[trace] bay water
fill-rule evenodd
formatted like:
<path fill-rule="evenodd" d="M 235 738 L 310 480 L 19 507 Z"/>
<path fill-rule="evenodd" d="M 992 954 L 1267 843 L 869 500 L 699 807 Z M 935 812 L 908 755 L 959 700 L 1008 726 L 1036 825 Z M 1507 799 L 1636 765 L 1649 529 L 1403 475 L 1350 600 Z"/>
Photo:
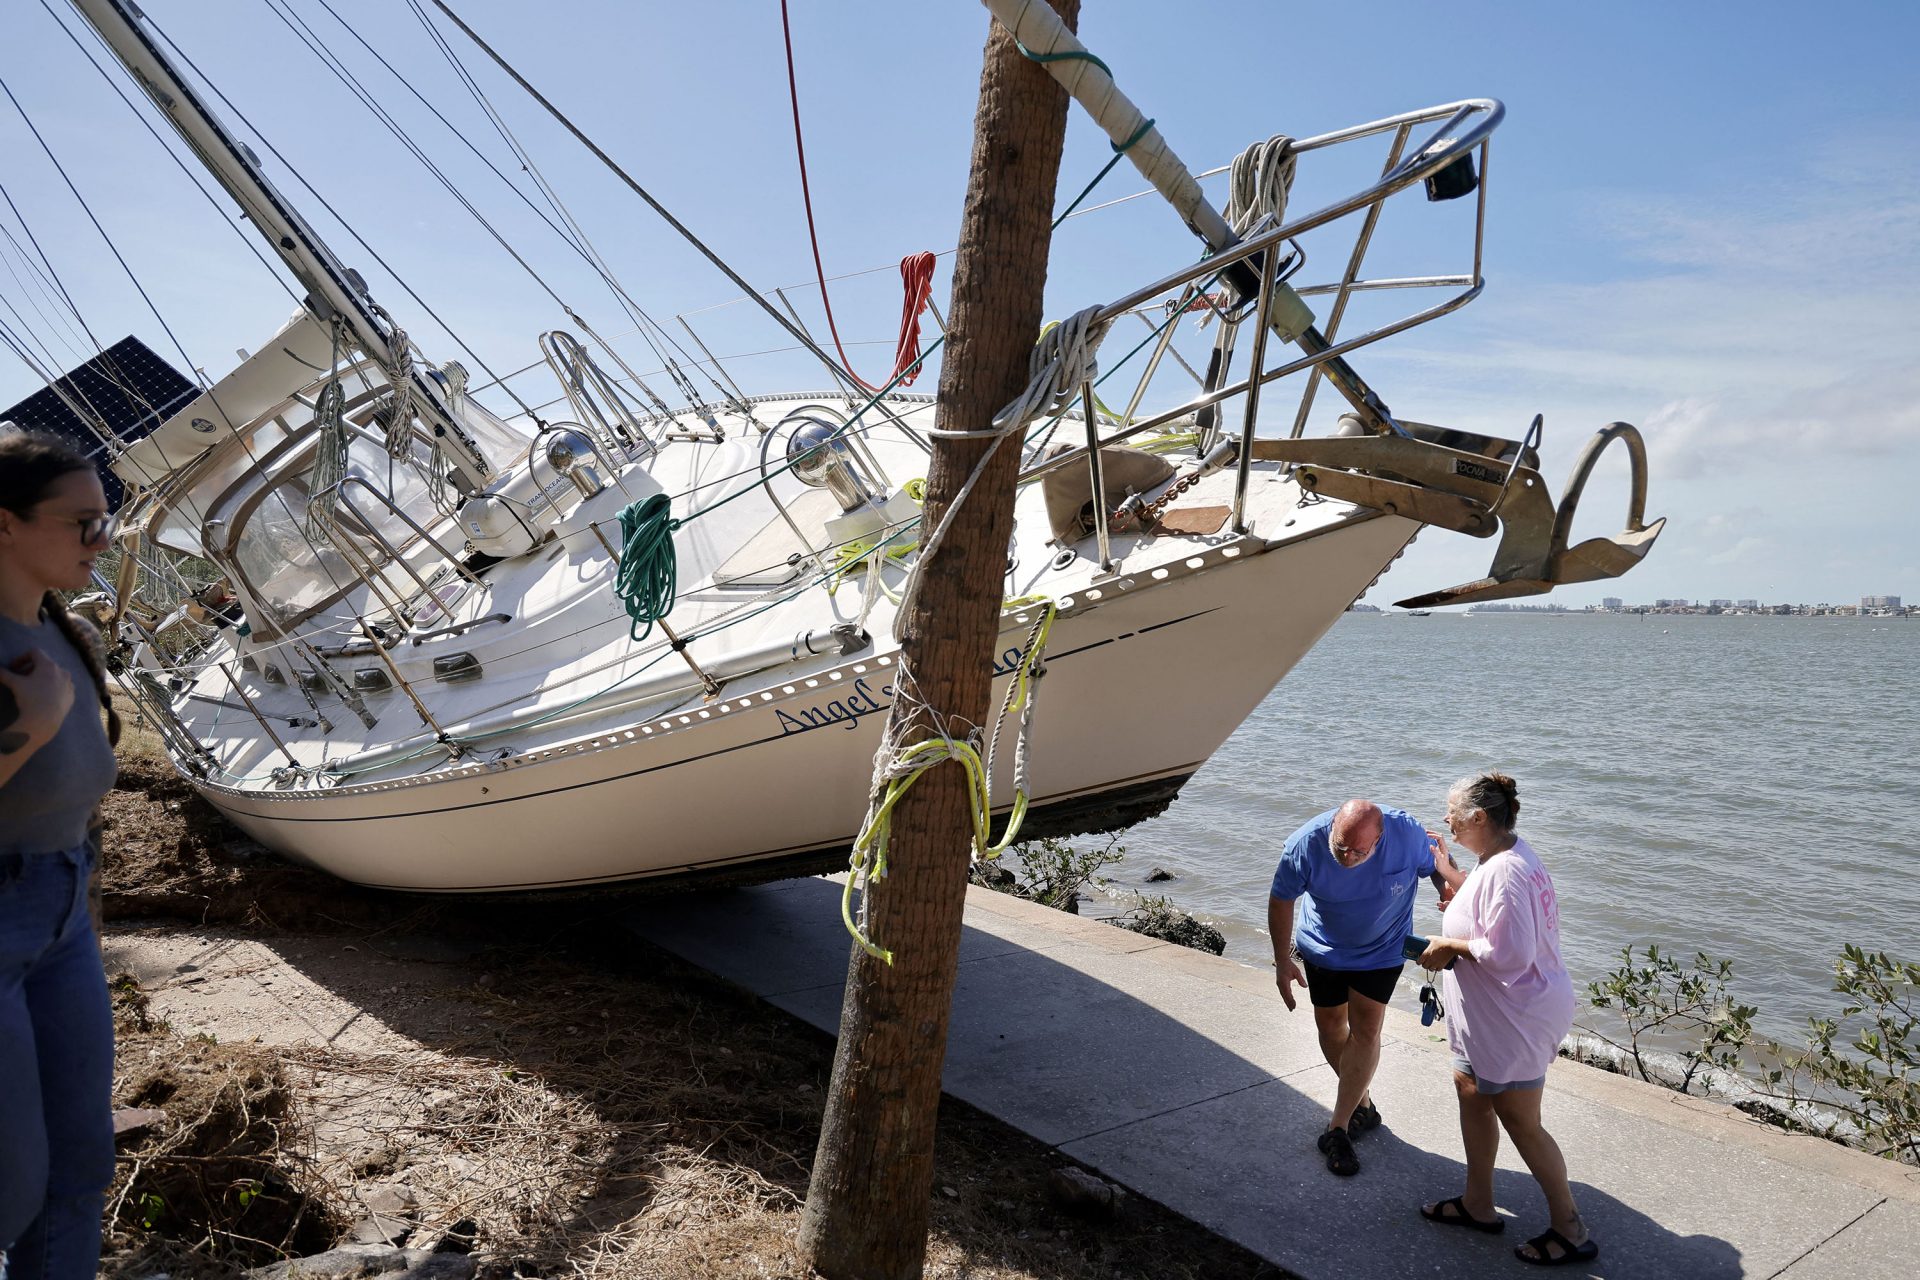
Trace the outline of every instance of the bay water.
<path fill-rule="evenodd" d="M 1287 836 L 1306 820 L 1356 795 L 1401 808 L 1444 835 L 1445 793 L 1456 779 L 1491 767 L 1518 780 L 1521 828 L 1556 879 L 1564 955 L 1579 992 L 1618 963 L 1620 948 L 1655 943 L 1690 960 L 1696 950 L 1735 961 L 1734 996 L 1759 1008 L 1756 1029 L 1797 1046 L 1809 1015 L 1838 1014 L 1831 966 L 1847 942 L 1920 961 L 1920 619 L 1438 612 L 1428 615 L 1347 613 L 1190 783 L 1169 811 L 1120 835 L 1127 857 L 1107 871 L 1114 890 L 1099 913 L 1122 905 L 1127 890 L 1163 895 L 1224 931 L 1228 956 L 1259 966 L 1272 963 L 1264 919 L 1270 876 Z M 1414 929 L 1432 933 L 1440 922 L 1431 891 L 1423 888 Z M 1168 883 L 1143 882 L 1155 865 L 1175 874 Z M 1145 707 L 1143 726 L 1180 708 Z"/>

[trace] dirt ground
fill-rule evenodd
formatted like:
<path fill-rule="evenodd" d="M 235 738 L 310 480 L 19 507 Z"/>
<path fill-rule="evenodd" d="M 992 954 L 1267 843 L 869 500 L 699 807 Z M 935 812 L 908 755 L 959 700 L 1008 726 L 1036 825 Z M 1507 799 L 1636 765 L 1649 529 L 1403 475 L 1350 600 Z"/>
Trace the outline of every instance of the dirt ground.
<path fill-rule="evenodd" d="M 108 1277 L 223 1277 L 281 1256 L 320 1251 L 347 1237 L 471 1251 L 485 1277 L 805 1277 L 794 1244 L 831 1063 L 831 1043 L 808 1027 L 621 931 L 603 900 L 503 903 L 430 901 L 361 891 L 279 860 L 224 823 L 133 734 L 107 808 L 103 897 L 119 1034 L 116 1106 L 148 1109 L 147 1127 L 124 1135 L 110 1204 Z M 1046 1182 L 1065 1157 L 951 1099 L 940 1115 L 927 1275 L 992 1280 L 1238 1278 L 1284 1274 L 1182 1218 L 1133 1197 L 1111 1221 L 1083 1221 L 1053 1206 Z"/>

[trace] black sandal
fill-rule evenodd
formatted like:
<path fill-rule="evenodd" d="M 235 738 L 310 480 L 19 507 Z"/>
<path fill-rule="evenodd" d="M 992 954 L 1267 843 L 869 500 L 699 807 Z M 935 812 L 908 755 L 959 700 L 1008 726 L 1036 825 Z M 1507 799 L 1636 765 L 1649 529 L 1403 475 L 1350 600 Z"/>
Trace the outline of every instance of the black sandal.
<path fill-rule="evenodd" d="M 1360 1164 L 1355 1153 L 1347 1130 L 1337 1128 L 1323 1131 L 1316 1140 L 1317 1149 L 1326 1156 L 1326 1165 L 1330 1172 L 1343 1177 L 1356 1175 L 1360 1169 Z"/>
<path fill-rule="evenodd" d="M 1591 1238 L 1576 1247 L 1556 1230 L 1551 1227 L 1514 1250 L 1515 1256 L 1525 1263 L 1543 1266 L 1555 1266 L 1586 1262 L 1596 1258 L 1600 1248 Z M 1562 1252 L 1557 1256 L 1548 1253 L 1548 1245 L 1558 1246 Z M 1533 1250 L 1533 1254 L 1528 1254 L 1527 1249 Z"/>
<path fill-rule="evenodd" d="M 1490 1221 L 1476 1219 L 1466 1208 L 1463 1197 L 1456 1197 L 1439 1202 L 1430 1207 L 1423 1205 L 1420 1209 L 1421 1216 L 1428 1221 L 1442 1225 L 1463 1226 L 1482 1233 L 1495 1234 L 1503 1232 L 1506 1226 L 1505 1219 L 1497 1217 Z"/>

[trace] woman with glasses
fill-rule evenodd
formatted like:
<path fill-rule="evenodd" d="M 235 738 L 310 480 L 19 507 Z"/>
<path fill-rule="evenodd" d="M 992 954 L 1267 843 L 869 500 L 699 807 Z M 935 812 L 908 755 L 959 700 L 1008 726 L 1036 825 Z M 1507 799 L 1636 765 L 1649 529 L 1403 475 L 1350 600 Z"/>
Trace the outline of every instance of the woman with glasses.
<path fill-rule="evenodd" d="M 1444 970 L 1442 992 L 1467 1164 L 1465 1194 L 1421 1208 L 1428 1221 L 1495 1234 L 1505 1227 L 1494 1206 L 1492 1173 L 1503 1128 L 1546 1196 L 1551 1221 L 1547 1230 L 1514 1250 L 1522 1261 L 1539 1265 L 1580 1264 L 1600 1252 L 1575 1206 L 1561 1149 L 1540 1122 L 1546 1073 L 1572 1023 L 1576 998 L 1560 952 L 1557 901 L 1552 880 L 1535 851 L 1515 830 L 1520 804 L 1514 779 L 1497 772 L 1456 782 L 1449 795 L 1446 820 L 1456 842 L 1478 859 L 1445 911 L 1442 935 L 1432 940 L 1418 962 L 1430 971 Z"/>
<path fill-rule="evenodd" d="M 56 440 L 15 432 L 0 437 L 0 1245 L 8 1276 L 74 1280 L 95 1275 L 100 1250 L 102 1198 L 114 1168 L 110 1102 L 114 1039 L 105 976 L 88 900 L 96 849 L 90 837 L 92 815 L 117 775 L 112 746 L 119 733 L 90 627 L 68 612 L 60 594 L 89 587 L 95 560 L 110 544 L 113 522 L 99 476 L 89 460 Z"/>

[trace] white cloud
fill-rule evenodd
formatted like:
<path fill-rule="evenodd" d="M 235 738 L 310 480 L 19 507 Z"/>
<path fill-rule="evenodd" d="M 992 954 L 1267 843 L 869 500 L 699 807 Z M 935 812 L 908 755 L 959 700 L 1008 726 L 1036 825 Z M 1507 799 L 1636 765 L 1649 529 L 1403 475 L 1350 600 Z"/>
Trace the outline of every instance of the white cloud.
<path fill-rule="evenodd" d="M 1704 563 L 1711 565 L 1723 565 L 1760 558 L 1762 554 L 1771 550 L 1774 545 L 1770 539 L 1750 535 L 1739 538 L 1730 548 L 1704 557 Z"/>

